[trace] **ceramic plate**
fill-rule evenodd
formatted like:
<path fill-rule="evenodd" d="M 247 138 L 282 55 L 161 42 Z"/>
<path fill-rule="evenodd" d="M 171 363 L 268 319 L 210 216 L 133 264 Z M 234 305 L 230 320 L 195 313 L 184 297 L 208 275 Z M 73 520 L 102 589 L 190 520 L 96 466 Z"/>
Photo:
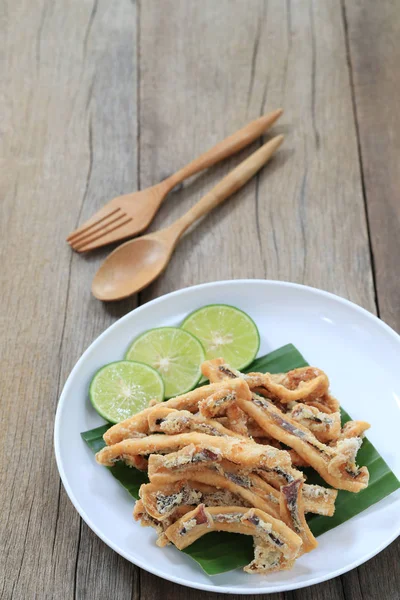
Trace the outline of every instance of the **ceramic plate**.
<path fill-rule="evenodd" d="M 261 337 L 260 356 L 290 342 L 297 347 L 309 363 L 318 366 L 328 373 L 333 393 L 353 418 L 366 420 L 373 424 L 367 435 L 396 475 L 400 478 L 400 455 L 397 445 L 400 427 L 400 381 L 398 376 L 400 349 L 400 337 L 375 316 L 346 300 L 319 290 L 290 283 L 260 280 L 237 280 L 203 284 L 171 293 L 137 308 L 107 329 L 84 353 L 69 376 L 60 399 L 55 422 L 55 450 L 60 476 L 71 501 L 90 528 L 109 546 L 131 562 L 156 575 L 180 584 L 209 591 L 242 594 L 254 594 L 292 590 L 327 580 L 354 568 L 384 549 L 400 532 L 400 495 L 398 491 L 349 521 L 319 537 L 319 546 L 315 551 L 300 558 L 292 570 L 266 576 L 250 575 L 238 570 L 212 577 L 206 575 L 193 560 L 173 547 L 160 549 L 155 546 L 155 532 L 134 522 L 132 516 L 133 500 L 106 469 L 96 464 L 92 453 L 80 437 L 80 433 L 104 423 L 89 403 L 88 387 L 93 374 L 104 364 L 122 358 L 132 339 L 146 329 L 158 326 L 177 325 L 193 310 L 210 303 L 225 303 L 234 305 L 249 313 L 258 326 Z"/>

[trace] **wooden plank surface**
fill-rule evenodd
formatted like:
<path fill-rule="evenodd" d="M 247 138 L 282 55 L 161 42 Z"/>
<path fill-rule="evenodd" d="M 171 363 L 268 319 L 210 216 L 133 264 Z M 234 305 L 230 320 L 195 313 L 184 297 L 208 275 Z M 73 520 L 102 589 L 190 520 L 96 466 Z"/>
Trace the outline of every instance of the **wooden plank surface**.
<path fill-rule="evenodd" d="M 226 135 L 266 111 L 283 106 L 286 112 L 274 131 L 288 133 L 284 145 L 274 161 L 241 191 L 210 215 L 181 242 L 165 274 L 141 296 L 146 299 L 186 285 L 219 279 L 246 277 L 263 277 L 301 282 L 338 293 L 374 311 L 374 303 L 368 244 L 341 10 L 338 3 L 262 1 L 253 2 L 251 11 L 244 2 L 230 0 L 194 2 L 160 0 L 142 4 L 140 14 L 140 179 L 142 188 L 170 173 Z M 166 200 L 153 225 L 153 229 L 170 222 L 185 211 L 244 156 L 245 153 L 215 168 Z"/>
<path fill-rule="evenodd" d="M 400 248 L 400 172 L 398 167 L 400 151 L 400 114 L 398 108 L 400 92 L 399 66 L 400 62 L 400 13 L 398 3 L 389 1 L 376 3 L 371 0 L 350 2 L 346 0 L 344 8 L 344 17 L 348 41 L 348 59 L 352 77 L 355 109 L 360 147 L 360 158 L 363 174 L 365 202 L 369 225 L 372 258 L 376 285 L 376 297 L 379 316 L 399 333 L 400 330 L 400 268 L 399 264 Z M 370 598 L 386 598 L 393 600 L 398 599 L 400 584 L 400 537 L 389 548 L 357 569 L 361 590 L 369 590 Z"/>
<path fill-rule="evenodd" d="M 139 296 L 140 303 L 186 285 L 219 279 L 261 277 L 291 280 L 331 290 L 376 312 L 375 292 L 383 318 L 400 327 L 395 283 L 396 261 L 390 254 L 396 247 L 397 190 L 396 151 L 400 142 L 400 124 L 393 110 L 379 111 L 388 95 L 394 104 L 400 81 L 397 73 L 399 20 L 393 3 L 352 2 L 255 0 L 251 4 L 238 0 L 150 0 L 144 2 L 92 0 L 51 3 L 44 0 L 10 0 L 2 4 L 1 22 L 5 33 L 0 55 L 3 84 L 0 96 L 1 134 L 0 222 L 2 245 L 0 347 L 3 369 L 1 397 L 3 419 L 0 446 L 0 486 L 3 502 L 0 523 L 0 598 L 4 600 L 37 598 L 151 600 L 155 598 L 201 600 L 210 595 L 168 583 L 136 568 L 108 548 L 82 523 L 60 484 L 53 456 L 52 429 L 58 395 L 70 370 L 88 344 L 111 323 L 137 305 L 137 299 L 105 306 L 90 297 L 90 279 L 108 250 L 100 250 L 87 257 L 73 255 L 62 239 L 112 196 L 157 182 L 251 119 L 281 105 L 286 114 L 275 130 L 288 136 L 279 156 L 252 182 L 185 236 L 163 277 Z M 399 572 L 397 543 L 363 566 L 330 582 L 294 592 L 268 596 L 273 600 L 368 600 L 397 598 Z M 257 146 L 200 176 L 169 196 L 151 228 L 162 226 L 183 213 L 241 159 Z M 377 275 L 374 289 L 366 215 L 369 225 Z M 376 55 L 367 42 L 376 39 Z M 379 137 L 379 161 L 374 160 Z"/>
<path fill-rule="evenodd" d="M 400 330 L 399 269 L 400 243 L 400 171 L 398 167 L 400 151 L 400 113 L 398 108 L 400 93 L 399 65 L 400 61 L 400 12 L 398 3 L 389 1 L 379 2 L 358 0 L 354 2 L 346 1 L 344 13 L 348 30 L 349 58 L 354 86 L 354 94 L 361 151 L 361 159 L 364 177 L 366 206 L 368 213 L 380 316 L 395 329 Z"/>
<path fill-rule="evenodd" d="M 1 292 L 1 358 L 3 367 L 1 376 L 2 432 L 0 440 L 0 481 L 2 513 L 0 520 L 0 597 L 5 600 L 93 598 L 133 599 L 137 583 L 137 569 L 108 548 L 84 525 L 66 495 L 58 477 L 53 448 L 53 425 L 57 400 L 67 375 L 85 348 L 112 322 L 134 306 L 134 300 L 107 308 L 90 297 L 90 281 L 97 266 L 108 251 L 100 251 L 86 258 L 72 254 L 64 240 L 68 232 L 114 194 L 135 189 L 137 184 L 135 44 L 136 6 L 129 2 L 86 1 L 74 0 L 66 3 L 14 0 L 3 5 L 2 28 L 6 32 L 2 38 L 1 147 L 1 235 L 2 245 Z"/>

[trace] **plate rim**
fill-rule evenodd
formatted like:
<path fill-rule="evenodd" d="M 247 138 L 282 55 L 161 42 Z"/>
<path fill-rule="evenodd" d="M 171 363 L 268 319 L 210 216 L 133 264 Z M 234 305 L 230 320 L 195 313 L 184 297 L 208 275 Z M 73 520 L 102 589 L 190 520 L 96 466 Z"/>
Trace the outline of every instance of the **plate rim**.
<path fill-rule="evenodd" d="M 184 293 L 195 288 L 202 289 L 217 285 L 228 286 L 234 284 L 265 284 L 275 287 L 285 287 L 309 291 L 317 295 L 334 300 L 355 310 L 383 328 L 396 343 L 400 344 L 400 335 L 380 318 L 352 301 L 322 289 L 302 284 L 286 281 L 253 278 L 239 279 L 219 280 L 188 286 L 162 295 L 144 304 L 133 309 L 113 323 L 91 342 L 79 358 L 66 379 L 58 401 L 54 425 L 54 450 L 59 475 L 69 499 L 80 516 L 94 533 L 109 547 L 131 563 L 161 578 L 183 586 L 210 592 L 243 595 L 251 594 L 255 595 L 296 590 L 325 582 L 350 571 L 374 557 L 391 544 L 400 534 L 400 523 L 390 538 L 371 551 L 347 565 L 325 576 L 318 576 L 305 583 L 293 583 L 287 582 L 274 585 L 273 589 L 248 587 L 242 588 L 227 586 L 219 586 L 204 583 L 190 582 L 174 575 L 167 576 L 161 575 L 157 569 L 140 560 L 134 561 L 110 539 L 100 531 L 80 505 L 68 481 L 63 465 L 60 446 L 60 432 L 62 409 L 76 372 L 92 348 L 100 343 L 109 330 L 128 319 L 133 313 L 137 313 L 150 306 L 155 306 L 166 298 L 170 298 Z"/>

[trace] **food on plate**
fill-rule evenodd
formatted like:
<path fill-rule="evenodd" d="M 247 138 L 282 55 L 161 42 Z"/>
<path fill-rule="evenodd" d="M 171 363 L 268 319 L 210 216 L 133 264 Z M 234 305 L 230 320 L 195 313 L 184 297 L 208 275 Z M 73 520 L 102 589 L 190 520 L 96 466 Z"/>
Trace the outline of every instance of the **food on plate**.
<path fill-rule="evenodd" d="M 271 514 L 279 513 L 280 491 L 267 482 L 256 472 L 223 459 L 217 462 L 211 454 L 204 456 L 203 460 L 199 462 L 194 447 L 189 446 L 178 451 L 176 458 L 170 455 L 151 455 L 148 464 L 148 474 L 151 481 L 159 485 L 188 480 L 207 484 L 218 488 L 227 490 L 240 497 L 245 501 L 249 501 L 251 506 L 255 506 L 265 510 L 261 503 L 268 503 Z M 303 489 L 304 511 L 331 516 L 334 512 L 334 504 L 337 494 L 337 490 L 330 490 L 317 485 L 305 485 Z M 290 473 L 294 480 L 302 480 L 303 476 L 301 472 L 291 469 Z"/>
<path fill-rule="evenodd" d="M 305 513 L 302 490 L 303 486 L 303 481 L 299 479 L 281 487 L 280 506 L 280 515 L 282 520 L 301 537 L 303 543 L 301 549 L 301 553 L 306 553 L 316 548 L 318 544 L 311 531 L 305 518 Z"/>
<path fill-rule="evenodd" d="M 176 327 L 162 327 L 149 330 L 137 337 L 132 343 L 125 355 L 125 360 L 139 361 L 149 365 L 158 371 L 163 379 L 165 387 L 165 397 L 169 398 L 192 390 L 197 384 L 202 376 L 200 368 L 205 356 L 203 347 L 199 340 L 189 332 Z"/>
<path fill-rule="evenodd" d="M 177 548 L 182 549 L 191 544 L 200 537 L 212 531 L 221 531 L 236 532 L 252 536 L 254 540 L 255 558 L 244 570 L 250 573 L 268 573 L 290 568 L 299 554 L 302 544 L 301 538 L 281 521 L 258 509 L 234 506 L 218 507 L 207 507 L 203 504 L 199 504 L 195 509 L 182 516 L 165 530 L 165 535 Z"/>
<path fill-rule="evenodd" d="M 208 419 L 199 413 L 194 414 L 188 411 L 183 410 L 179 411 L 175 409 L 165 407 L 161 405 L 155 410 L 150 413 L 148 417 L 149 431 L 154 432 L 172 434 L 193 431 L 214 435 L 238 437 L 247 437 L 229 429 L 216 420 Z"/>
<path fill-rule="evenodd" d="M 251 364 L 257 354 L 260 343 L 260 336 L 256 325 L 249 315 L 235 307 L 223 304 L 211 304 L 194 311 L 185 319 L 182 325 L 183 329 L 190 332 L 198 338 L 204 347 L 207 359 L 216 358 L 222 356 L 235 368 L 242 369 Z"/>
<path fill-rule="evenodd" d="M 304 367 L 292 370 L 287 373 L 276 374 L 262 373 L 253 373 L 241 374 L 238 370 L 221 358 L 206 361 L 202 366 L 202 373 L 211 381 L 220 381 L 228 378 L 243 377 L 248 384 L 251 390 L 259 389 L 260 393 L 264 392 L 267 397 L 272 400 L 277 400 L 281 403 L 297 402 L 303 399 L 308 401 L 322 397 L 327 391 L 329 387 L 329 382 L 328 378 L 324 372 L 318 369 L 310 367 Z"/>
<path fill-rule="evenodd" d="M 357 436 L 339 440 L 340 431 L 340 413 L 329 413 L 329 422 L 323 421 L 320 417 L 307 412 L 308 419 L 292 418 L 293 410 L 298 416 L 305 412 L 302 408 L 310 400 L 319 400 L 315 395 L 315 387 L 309 384 L 310 374 L 314 373 L 315 379 L 328 380 L 318 369 L 306 367 L 296 370 L 296 377 L 280 378 L 281 384 L 274 389 L 274 400 L 252 392 L 250 401 L 238 396 L 236 402 L 241 409 L 253 419 L 266 434 L 294 450 L 298 455 L 318 472 L 325 481 L 337 489 L 342 489 L 355 492 L 362 490 L 368 485 L 369 473 L 366 467 L 357 467 L 355 458 L 363 439 Z M 234 381 L 232 375 L 242 377 L 247 384 L 259 388 L 263 374 L 241 375 L 220 359 L 205 362 L 202 369 L 204 374 L 212 381 L 224 382 L 224 378 Z M 287 392 L 284 383 L 296 388 L 290 391 L 295 393 L 296 389 L 301 403 L 298 403 L 295 396 L 291 396 L 291 403 L 287 402 Z M 211 408 L 204 399 L 199 405 L 199 412 L 209 416 Z M 314 433 L 317 424 L 319 437 L 324 434 L 324 439 L 329 439 L 330 445 L 321 442 Z M 304 395 L 304 386 L 309 389 L 311 396 Z M 218 415 L 223 416 L 223 405 L 220 405 Z M 328 391 L 322 386 L 319 391 L 326 395 Z M 309 383 L 301 385 L 306 377 Z"/>
<path fill-rule="evenodd" d="M 194 413 L 198 412 L 198 407 L 199 401 L 204 399 L 216 392 L 223 390 L 225 394 L 232 394 L 243 393 L 250 396 L 248 388 L 240 378 L 233 381 L 219 382 L 198 388 L 190 392 L 164 402 L 161 406 L 181 410 L 186 410 Z M 111 445 L 131 437 L 139 437 L 150 432 L 148 419 L 155 407 L 148 407 L 148 408 L 124 421 L 113 426 L 106 433 L 104 438 L 107 445 Z"/>
<path fill-rule="evenodd" d="M 328 443 L 336 440 L 340 434 L 341 430 L 341 421 L 340 412 L 328 413 L 319 411 L 316 407 L 307 405 L 300 402 L 296 402 L 294 407 L 290 411 L 291 418 L 309 429 L 320 442 Z"/>
<path fill-rule="evenodd" d="M 351 421 L 341 427 L 339 404 L 330 396 L 328 378 L 324 372 L 314 367 L 299 368 L 284 374 L 242 373 L 220 357 L 203 363 L 202 372 L 210 380 L 210 384 L 153 406 L 110 428 L 103 437 L 107 445 L 96 454 L 96 461 L 111 468 L 120 460 L 137 468 L 147 468 L 150 483 L 141 485 L 133 517 L 143 525 L 155 528 L 158 535 L 157 545 L 162 547 L 171 543 L 182 550 L 210 531 L 227 531 L 253 536 L 254 559 L 244 570 L 250 573 L 268 573 L 290 568 L 301 555 L 316 548 L 317 542 L 308 525 L 305 514 L 310 513 L 333 516 L 338 489 L 357 492 L 368 485 L 368 469 L 356 465 L 356 455 L 368 424 L 362 421 Z M 313 467 L 333 489 L 307 483 L 305 474 L 298 468 L 305 465 Z"/>
<path fill-rule="evenodd" d="M 369 424 L 363 421 L 349 421 L 342 426 L 339 401 L 330 394 L 328 377 L 320 368 L 305 366 L 278 373 L 240 372 L 254 360 L 260 342 L 259 333 L 252 319 L 234 306 L 208 305 L 190 314 L 180 328 L 166 327 L 149 330 L 135 339 L 126 353 L 126 360 L 106 366 L 95 375 L 90 388 L 92 403 L 99 412 L 114 424 L 104 434 L 105 445 L 96 455 L 97 463 L 113 468 L 119 461 L 146 473 L 150 482 L 141 485 L 134 511 L 134 519 L 158 532 L 157 545 L 161 547 L 171 544 L 182 550 L 212 530 L 246 534 L 253 537 L 254 559 L 243 569 L 249 573 L 267 573 L 291 568 L 298 557 L 316 548 L 317 542 L 307 523 L 307 513 L 333 517 L 338 490 L 358 492 L 368 485 L 369 475 L 367 467 L 357 465 L 356 457 Z M 330 487 L 307 483 L 307 468 L 315 470 Z M 210 382 L 206 385 L 198 385 L 202 376 Z M 138 374 L 134 382 L 131 376 L 133 372 Z"/>
<path fill-rule="evenodd" d="M 130 465 L 131 458 L 138 455 L 147 456 L 153 454 L 169 454 L 192 444 L 195 452 L 194 461 L 199 462 L 206 461 L 211 454 L 213 461 L 224 458 L 238 464 L 248 467 L 262 469 L 279 469 L 289 471 L 291 463 L 290 456 L 286 451 L 267 446 L 261 446 L 251 440 L 247 441 L 239 438 L 216 436 L 195 432 L 170 435 L 151 434 L 146 437 L 126 439 L 114 445 L 105 447 L 96 454 L 97 463 L 112 467 L 116 461 L 122 460 Z M 174 458 L 174 466 L 181 464 L 183 459 L 175 453 Z"/>

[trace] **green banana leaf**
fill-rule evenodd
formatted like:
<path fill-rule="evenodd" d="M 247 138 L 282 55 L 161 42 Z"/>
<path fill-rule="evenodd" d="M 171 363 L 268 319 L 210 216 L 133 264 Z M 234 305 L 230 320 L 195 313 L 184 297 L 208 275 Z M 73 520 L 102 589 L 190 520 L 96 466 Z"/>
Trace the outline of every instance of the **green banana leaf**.
<path fill-rule="evenodd" d="M 396 477 L 371 443 L 365 438 L 357 456 L 358 464 L 368 466 L 370 474 L 369 486 L 364 490 L 356 494 L 340 490 L 335 505 L 335 513 L 332 518 L 319 515 L 308 515 L 309 526 L 315 536 L 320 535 L 341 524 L 387 496 L 399 488 L 400 484 Z M 251 537 L 237 534 L 212 532 L 196 541 L 183 551 L 197 562 L 208 575 L 214 575 L 242 567 L 249 563 L 253 557 L 253 542 Z M 278 373 L 309 365 L 300 353 L 292 344 L 288 344 L 254 361 L 245 371 L 250 372 L 263 372 Z M 148 481 L 147 474 L 130 467 L 119 461 L 115 466 L 109 469 L 112 474 L 127 490 L 137 500 L 140 486 Z M 105 444 L 102 436 L 111 425 L 107 424 L 80 434 L 94 453 L 98 452 Z M 312 468 L 304 469 L 308 483 L 327 485 Z M 351 419 L 342 409 L 342 424 Z"/>
<path fill-rule="evenodd" d="M 129 467 L 121 461 L 119 461 L 112 467 L 106 467 L 111 473 L 127 490 L 135 499 L 139 499 L 139 492 L 140 486 L 144 483 L 149 483 L 147 473 L 134 468 Z M 106 445 L 103 438 L 104 433 L 112 426 L 109 423 L 104 425 L 80 434 L 81 436 L 95 455 Z"/>

